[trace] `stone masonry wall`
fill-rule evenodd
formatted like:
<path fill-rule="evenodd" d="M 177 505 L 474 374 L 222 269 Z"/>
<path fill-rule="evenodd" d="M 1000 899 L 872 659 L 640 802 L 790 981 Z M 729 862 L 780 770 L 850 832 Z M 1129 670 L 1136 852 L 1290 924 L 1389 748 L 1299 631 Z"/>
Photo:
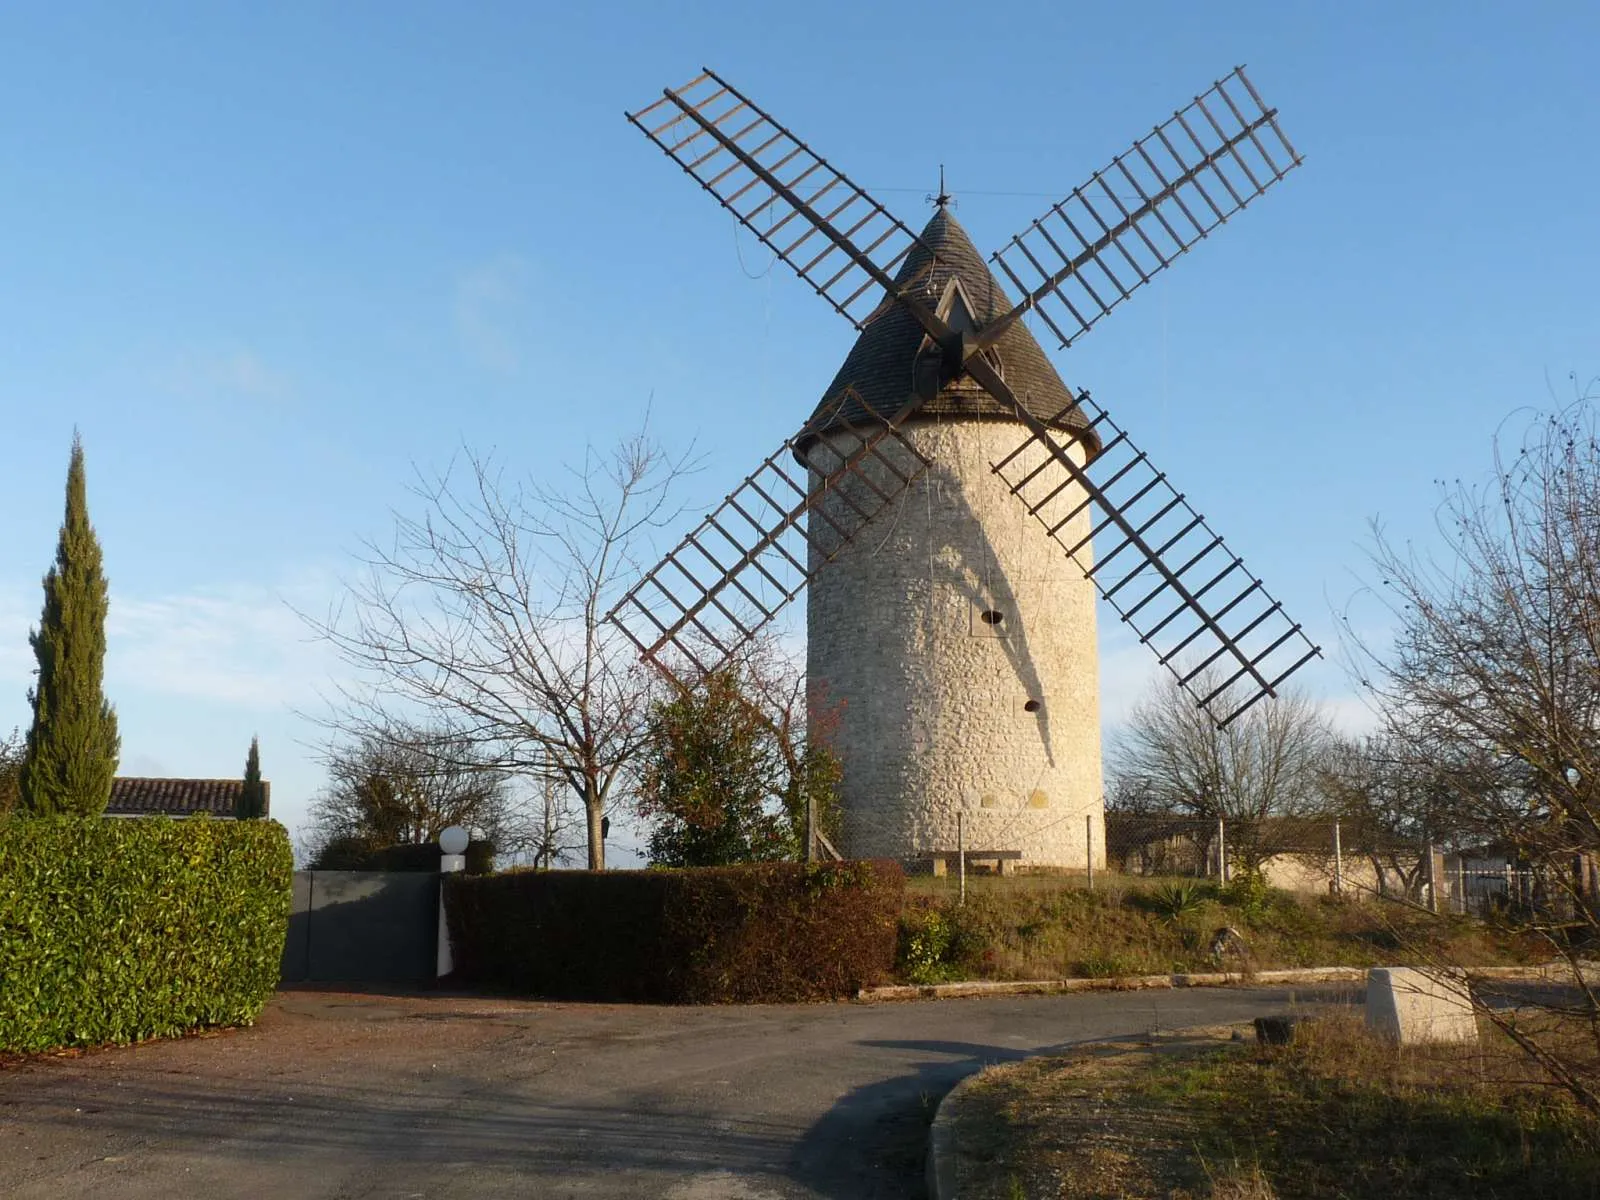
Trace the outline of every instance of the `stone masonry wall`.
<path fill-rule="evenodd" d="M 1025 863 L 1083 868 L 1088 817 L 1096 866 L 1104 864 L 1104 843 L 1094 586 L 990 469 L 1022 441 L 1026 431 L 1009 421 L 948 421 L 913 424 L 906 439 L 934 463 L 929 472 L 862 530 L 814 578 L 808 592 L 808 672 L 827 704 L 843 705 L 833 746 L 843 762 L 841 852 L 906 859 L 957 846 L 957 812 L 965 812 L 968 849 L 1020 850 Z M 825 500 L 826 510 L 844 525 L 850 523 L 849 490 Z M 1049 510 L 1064 515 L 1081 497 L 1068 486 Z M 1053 487 L 1064 478 L 1059 467 L 1048 466 L 1039 481 Z M 1092 517 L 1086 508 L 1071 526 L 1087 533 Z M 1041 448 L 1021 465 L 1026 472 L 1046 456 Z M 827 450 L 818 448 L 811 462 L 826 467 Z M 812 550 L 813 565 L 831 547 Z"/>

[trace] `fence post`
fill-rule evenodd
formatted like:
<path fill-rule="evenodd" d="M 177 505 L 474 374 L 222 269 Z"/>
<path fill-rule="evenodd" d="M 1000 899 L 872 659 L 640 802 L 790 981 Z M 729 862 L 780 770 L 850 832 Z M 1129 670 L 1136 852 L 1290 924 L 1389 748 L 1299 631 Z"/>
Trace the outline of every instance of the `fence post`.
<path fill-rule="evenodd" d="M 1431 841 L 1426 842 L 1424 848 L 1427 884 L 1429 893 L 1428 900 L 1428 907 L 1430 911 L 1436 914 L 1440 912 L 1436 863 L 1434 845 Z"/>
<path fill-rule="evenodd" d="M 957 839 L 959 886 L 959 903 L 964 905 L 966 893 L 966 846 L 964 812 L 958 808 L 956 815 L 957 819 Z"/>
<path fill-rule="evenodd" d="M 1339 821 L 1336 819 L 1333 824 L 1334 874 L 1334 889 L 1336 894 L 1342 895 L 1343 887 L 1341 830 Z"/>
<path fill-rule="evenodd" d="M 804 860 L 808 864 L 816 862 L 817 856 L 816 796 L 814 790 L 808 790 L 806 812 L 806 838 Z"/>
<path fill-rule="evenodd" d="M 1224 818 L 1219 816 L 1217 824 L 1218 858 L 1218 872 L 1219 882 L 1226 885 L 1228 878 Z"/>
<path fill-rule="evenodd" d="M 1086 839 L 1086 856 L 1087 884 L 1088 890 L 1092 891 L 1094 887 L 1094 872 L 1092 834 L 1093 819 L 1092 814 L 1085 813 Z"/>

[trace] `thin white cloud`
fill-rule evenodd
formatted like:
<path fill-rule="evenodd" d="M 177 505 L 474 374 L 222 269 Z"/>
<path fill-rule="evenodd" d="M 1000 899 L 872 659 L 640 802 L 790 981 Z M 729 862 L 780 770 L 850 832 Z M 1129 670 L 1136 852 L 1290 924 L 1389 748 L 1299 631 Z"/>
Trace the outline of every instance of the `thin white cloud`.
<path fill-rule="evenodd" d="M 0 587 L 0 679 L 6 679 L 21 671 L 30 671 L 34 660 L 26 640 L 26 633 L 37 621 L 42 601 L 42 591 L 35 586 L 30 597 L 24 584 Z"/>
<path fill-rule="evenodd" d="M 503 255 L 465 270 L 456 280 L 453 302 L 455 331 L 463 351 L 474 364 L 498 374 L 515 375 L 521 370 L 533 328 L 529 291 L 529 267 L 525 260 L 515 255 Z"/>
<path fill-rule="evenodd" d="M 126 720 L 164 728 L 164 712 L 183 725 L 183 713 L 237 711 L 252 722 L 286 716 L 291 709 L 313 709 L 332 686 L 338 664 L 325 645 L 316 642 L 290 605 L 312 612 L 325 607 L 333 589 L 332 576 L 307 575 L 277 586 L 230 584 L 182 593 L 142 595 L 120 588 L 113 593 L 107 625 L 106 691 Z M 0 585 L 0 735 L 29 722 L 27 695 L 36 665 L 26 637 L 39 618 L 38 588 L 10 581 Z M 140 773 L 162 774 L 173 749 L 165 741 L 152 757 L 129 745 L 129 771 L 138 759 Z M 174 727 L 175 746 L 183 741 Z"/>
<path fill-rule="evenodd" d="M 274 400 L 286 398 L 291 390 L 288 378 L 272 369 L 252 350 L 243 347 L 217 351 L 188 351 L 176 357 L 160 374 L 160 382 L 166 389 L 185 396 L 213 399 L 219 396 L 234 396 L 256 400 Z"/>
<path fill-rule="evenodd" d="M 1122 725 L 1136 705 L 1148 696 L 1163 671 L 1150 649 L 1124 634 L 1119 626 L 1102 635 L 1100 645 L 1100 686 L 1102 727 L 1109 731 Z M 1102 625 L 1106 623 L 1102 612 Z"/>
<path fill-rule="evenodd" d="M 1322 702 L 1323 708 L 1333 727 L 1338 733 L 1351 737 L 1360 737 L 1375 731 L 1379 723 L 1378 715 L 1361 695 L 1350 693 L 1326 698 Z"/>
<path fill-rule="evenodd" d="M 121 692 L 132 690 L 267 710 L 311 703 L 326 684 L 333 662 L 325 646 L 315 643 L 290 603 L 313 610 L 326 603 L 327 587 L 317 581 L 298 581 L 286 586 L 234 585 L 181 594 L 114 597 L 108 621 L 107 688 Z"/>

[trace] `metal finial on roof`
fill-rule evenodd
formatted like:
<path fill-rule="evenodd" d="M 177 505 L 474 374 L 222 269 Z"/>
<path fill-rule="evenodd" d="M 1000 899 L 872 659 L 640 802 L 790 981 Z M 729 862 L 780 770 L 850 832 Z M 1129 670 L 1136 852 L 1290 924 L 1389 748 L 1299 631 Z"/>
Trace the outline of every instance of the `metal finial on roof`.
<path fill-rule="evenodd" d="M 946 191 L 944 175 L 944 167 L 941 162 L 939 169 L 939 188 L 937 194 L 927 196 L 926 199 L 939 211 L 945 210 L 950 204 L 953 197 Z"/>

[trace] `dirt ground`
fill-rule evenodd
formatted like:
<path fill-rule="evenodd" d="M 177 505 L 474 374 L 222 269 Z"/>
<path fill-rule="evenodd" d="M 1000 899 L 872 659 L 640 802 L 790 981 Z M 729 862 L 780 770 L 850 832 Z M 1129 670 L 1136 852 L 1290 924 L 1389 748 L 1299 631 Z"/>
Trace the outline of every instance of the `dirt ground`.
<path fill-rule="evenodd" d="M 1285 991 L 1209 990 L 885 1003 L 687 1009 L 558 1004 L 440 995 L 388 996 L 319 991 L 280 992 L 256 1028 L 0 1065 L 0 1194 L 10 1197 L 649 1197 L 653 1200 L 763 1200 L 787 1197 L 919 1197 L 928 1121 L 938 1100 L 956 1080 L 983 1066 L 1103 1038 L 1247 1019 L 1291 1001 Z"/>

